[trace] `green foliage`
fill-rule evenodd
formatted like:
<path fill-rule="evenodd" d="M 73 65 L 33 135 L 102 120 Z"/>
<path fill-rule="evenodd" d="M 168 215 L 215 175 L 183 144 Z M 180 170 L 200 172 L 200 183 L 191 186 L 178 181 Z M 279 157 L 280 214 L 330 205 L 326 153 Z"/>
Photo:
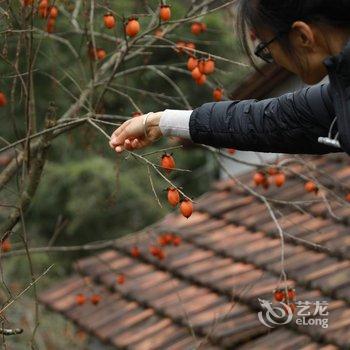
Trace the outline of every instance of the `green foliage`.
<path fill-rule="evenodd" d="M 161 218 L 167 211 L 166 205 L 163 209 L 158 207 L 151 189 L 147 175 L 133 160 L 128 161 L 127 167 L 121 167 L 118 178 L 112 163 L 100 157 L 93 156 L 77 161 L 70 161 L 63 164 L 48 162 L 44 176 L 30 212 L 31 221 L 35 223 L 36 231 L 49 239 L 53 232 L 54 226 L 59 214 L 70 222 L 64 232 L 60 235 L 59 242 L 72 244 L 81 243 L 105 239 L 115 238 L 142 228 L 147 224 Z M 155 185 L 161 189 L 159 178 L 153 177 Z"/>

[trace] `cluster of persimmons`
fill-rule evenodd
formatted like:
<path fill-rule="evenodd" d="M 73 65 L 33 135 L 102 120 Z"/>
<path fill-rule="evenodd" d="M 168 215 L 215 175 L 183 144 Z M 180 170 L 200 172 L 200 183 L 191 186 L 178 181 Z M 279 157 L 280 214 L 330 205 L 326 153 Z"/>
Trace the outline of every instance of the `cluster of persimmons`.
<path fill-rule="evenodd" d="M 296 289 L 290 286 L 285 287 L 287 288 L 276 288 L 273 292 L 275 301 L 280 302 L 284 302 L 286 306 L 283 307 L 288 314 L 289 312 L 294 313 L 296 309 L 295 299 L 296 297 Z"/>
<path fill-rule="evenodd" d="M 165 253 L 163 249 L 166 246 L 172 245 L 173 246 L 178 246 L 182 243 L 181 237 L 175 234 L 171 233 L 165 233 L 159 235 L 157 240 L 157 244 L 149 245 L 148 249 L 150 254 L 159 260 L 163 260 L 165 257 Z M 94 292 L 89 295 L 85 293 L 80 293 L 76 294 L 75 299 L 76 305 L 81 306 L 85 304 L 86 302 L 90 302 L 94 305 L 98 305 L 102 299 L 102 296 L 99 294 Z M 134 258 L 138 258 L 142 256 L 141 251 L 137 245 L 133 245 L 128 253 Z M 116 284 L 123 285 L 126 281 L 126 273 L 119 272 L 116 277 Z"/>
<path fill-rule="evenodd" d="M 279 171 L 276 167 L 271 167 L 264 171 L 258 171 L 253 175 L 253 180 L 256 186 L 261 186 L 265 189 L 268 189 L 273 182 L 277 187 L 282 187 L 285 183 L 287 179 L 286 175 L 283 171 Z M 312 181 L 307 181 L 304 185 L 305 191 L 309 193 L 313 193 L 317 194 L 319 190 L 318 186 Z M 347 200 L 350 200 L 350 193 L 346 197 Z"/>

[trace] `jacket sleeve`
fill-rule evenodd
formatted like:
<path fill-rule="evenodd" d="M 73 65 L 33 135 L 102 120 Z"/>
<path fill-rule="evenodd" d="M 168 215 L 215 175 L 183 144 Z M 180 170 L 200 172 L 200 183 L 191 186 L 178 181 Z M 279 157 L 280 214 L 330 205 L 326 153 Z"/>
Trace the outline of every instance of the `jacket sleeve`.
<path fill-rule="evenodd" d="M 189 123 L 189 130 L 192 141 L 216 147 L 235 148 L 239 150 L 280 153 L 299 154 L 323 154 L 337 152 L 342 152 L 344 150 L 318 143 L 318 136 L 327 136 L 332 122 L 335 116 L 334 108 L 329 90 L 329 83 L 310 87 L 308 87 L 296 92 L 283 95 L 279 97 L 258 101 L 254 100 L 226 101 L 206 103 L 192 111 Z"/>

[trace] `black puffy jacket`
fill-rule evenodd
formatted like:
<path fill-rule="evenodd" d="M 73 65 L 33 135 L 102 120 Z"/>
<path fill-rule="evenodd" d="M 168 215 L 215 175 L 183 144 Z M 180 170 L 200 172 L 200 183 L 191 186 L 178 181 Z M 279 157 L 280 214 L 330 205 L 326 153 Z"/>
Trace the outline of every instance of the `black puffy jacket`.
<path fill-rule="evenodd" d="M 235 148 L 239 150 L 296 154 L 323 154 L 335 152 L 345 152 L 350 155 L 350 40 L 339 55 L 328 58 L 324 61 L 329 74 L 330 83 L 306 88 L 296 92 L 283 95 L 279 97 L 260 101 L 252 100 L 211 102 L 194 109 L 190 117 L 189 130 L 192 141 L 216 147 Z M 339 130 L 339 139 L 340 148 L 318 142 L 319 137 L 327 137 L 333 121 L 332 139 Z"/>

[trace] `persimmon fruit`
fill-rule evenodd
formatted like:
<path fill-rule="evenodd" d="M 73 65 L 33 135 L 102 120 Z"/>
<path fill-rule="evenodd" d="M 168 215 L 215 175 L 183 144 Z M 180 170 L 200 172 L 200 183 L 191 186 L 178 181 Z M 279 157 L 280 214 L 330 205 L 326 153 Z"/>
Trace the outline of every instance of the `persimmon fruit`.
<path fill-rule="evenodd" d="M 204 85 L 207 80 L 207 76 L 204 74 L 202 74 L 199 78 L 195 80 L 198 86 L 199 85 Z"/>
<path fill-rule="evenodd" d="M 216 88 L 213 92 L 213 97 L 216 102 L 218 102 L 222 100 L 223 94 L 223 89 L 221 88 Z"/>
<path fill-rule="evenodd" d="M 101 49 L 97 49 L 97 51 L 96 55 L 98 60 L 103 60 L 106 56 L 106 52 L 105 50 L 100 48 Z"/>
<path fill-rule="evenodd" d="M 99 294 L 93 294 L 90 299 L 92 304 L 97 305 L 98 305 L 102 298 Z"/>
<path fill-rule="evenodd" d="M 191 74 L 193 79 L 197 80 L 197 79 L 201 78 L 202 74 L 199 69 L 200 68 L 196 67 L 192 70 Z"/>
<path fill-rule="evenodd" d="M 12 249 L 12 245 L 9 239 L 5 239 L 5 240 L 1 242 L 1 251 L 5 253 L 10 251 Z"/>
<path fill-rule="evenodd" d="M 161 5 L 160 6 L 160 10 L 159 15 L 161 20 L 164 21 L 169 21 L 171 17 L 171 10 L 169 5 L 163 5 L 165 4 Z"/>
<path fill-rule="evenodd" d="M 49 8 L 49 12 L 48 13 L 50 18 L 52 18 L 56 19 L 58 16 L 58 8 L 56 6 L 52 6 Z"/>
<path fill-rule="evenodd" d="M 48 9 L 49 11 L 48 1 L 46 0 L 41 0 L 38 7 L 38 13 L 40 17 L 45 18 L 48 16 Z"/>
<path fill-rule="evenodd" d="M 5 94 L 2 92 L 0 92 L 0 107 L 4 107 L 7 103 L 7 99 Z"/>
<path fill-rule="evenodd" d="M 77 293 L 75 300 L 77 305 L 81 306 L 81 305 L 85 304 L 86 300 L 86 298 L 84 294 L 83 293 L 79 293 L 78 295 Z"/>
<path fill-rule="evenodd" d="M 115 27 L 116 23 L 116 19 L 114 15 L 111 13 L 106 13 L 103 18 L 104 24 L 107 29 L 111 29 Z"/>
<path fill-rule="evenodd" d="M 167 173 L 170 173 L 173 168 L 175 168 L 175 161 L 171 154 L 166 153 L 162 155 L 161 162 L 161 167 L 163 167 Z"/>
<path fill-rule="evenodd" d="M 193 205 L 191 201 L 187 198 L 184 198 L 181 202 L 180 207 L 180 211 L 183 216 L 187 218 L 188 218 L 192 215 L 193 211 Z"/>
<path fill-rule="evenodd" d="M 170 187 L 168 188 L 167 197 L 169 204 L 175 207 L 180 201 L 180 196 L 179 192 L 176 188 L 172 187 Z"/>
<path fill-rule="evenodd" d="M 280 187 L 284 185 L 286 180 L 286 177 L 284 173 L 283 172 L 279 172 L 281 173 L 276 174 L 274 178 L 275 185 L 278 187 Z"/>
<path fill-rule="evenodd" d="M 187 67 L 189 71 L 193 71 L 198 65 L 198 59 L 197 59 L 194 57 L 189 57 L 188 61 L 187 62 Z"/>
<path fill-rule="evenodd" d="M 266 178 L 265 174 L 259 171 L 255 173 L 253 179 L 256 186 L 262 185 L 266 182 Z"/>
<path fill-rule="evenodd" d="M 180 236 L 176 236 L 173 238 L 173 242 L 172 242 L 174 246 L 179 246 L 181 244 L 182 240 Z"/>
<path fill-rule="evenodd" d="M 120 284 L 120 285 L 125 283 L 125 275 L 122 273 L 118 275 L 117 278 L 117 283 Z"/>
<path fill-rule="evenodd" d="M 279 302 L 283 301 L 285 298 L 285 294 L 282 290 L 278 289 L 274 291 L 274 299 Z"/>
<path fill-rule="evenodd" d="M 139 257 L 140 255 L 140 251 L 138 247 L 137 246 L 133 246 L 131 249 L 131 255 L 134 257 Z"/>
<path fill-rule="evenodd" d="M 47 20 L 47 24 L 46 29 L 48 33 L 52 33 L 54 30 L 55 25 L 56 21 L 56 19 L 54 18 L 50 18 Z"/>
<path fill-rule="evenodd" d="M 306 192 L 310 193 L 314 192 L 316 195 L 318 191 L 318 188 L 314 182 L 310 181 L 309 181 L 305 183 L 304 187 L 306 191 Z"/>
<path fill-rule="evenodd" d="M 139 33 L 140 29 L 140 25 L 139 21 L 135 18 L 130 18 L 132 19 L 129 19 L 125 29 L 127 35 L 131 37 L 133 37 L 137 35 Z"/>
<path fill-rule="evenodd" d="M 215 61 L 211 58 L 207 59 L 206 59 L 203 64 L 203 73 L 208 75 L 213 73 L 215 70 Z"/>
<path fill-rule="evenodd" d="M 269 175 L 273 176 L 278 174 L 279 172 L 277 168 L 275 167 L 269 167 L 267 171 Z"/>

